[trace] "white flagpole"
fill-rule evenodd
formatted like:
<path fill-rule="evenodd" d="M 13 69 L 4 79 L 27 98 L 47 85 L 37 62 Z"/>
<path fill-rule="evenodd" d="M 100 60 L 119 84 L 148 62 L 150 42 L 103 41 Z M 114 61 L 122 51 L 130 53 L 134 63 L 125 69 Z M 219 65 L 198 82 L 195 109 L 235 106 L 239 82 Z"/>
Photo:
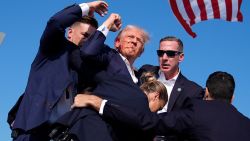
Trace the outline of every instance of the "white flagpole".
<path fill-rule="evenodd" d="M 4 40 L 4 38 L 6 34 L 4 32 L 0 32 L 0 46 Z"/>

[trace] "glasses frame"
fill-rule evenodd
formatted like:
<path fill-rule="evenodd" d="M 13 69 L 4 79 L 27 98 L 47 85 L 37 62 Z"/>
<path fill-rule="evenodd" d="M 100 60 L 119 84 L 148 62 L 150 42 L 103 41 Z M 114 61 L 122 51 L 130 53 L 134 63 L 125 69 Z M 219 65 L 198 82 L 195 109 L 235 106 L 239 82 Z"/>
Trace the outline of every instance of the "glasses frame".
<path fill-rule="evenodd" d="M 157 53 L 158 57 L 163 57 L 165 53 L 168 57 L 173 58 L 177 55 L 179 55 L 183 53 L 183 52 L 171 50 L 157 50 Z"/>

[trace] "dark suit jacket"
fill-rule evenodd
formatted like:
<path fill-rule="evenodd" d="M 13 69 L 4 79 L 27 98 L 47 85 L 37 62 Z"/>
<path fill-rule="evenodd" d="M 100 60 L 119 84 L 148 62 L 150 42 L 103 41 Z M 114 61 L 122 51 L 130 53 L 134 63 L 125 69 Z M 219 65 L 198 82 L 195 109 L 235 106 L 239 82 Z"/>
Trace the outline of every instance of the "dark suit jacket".
<path fill-rule="evenodd" d="M 131 108 L 136 109 L 140 111 L 150 111 L 148 105 L 147 97 L 133 81 L 130 75 L 124 62 L 117 51 L 104 45 L 105 37 L 100 31 L 96 31 L 83 46 L 80 50 L 80 58 L 85 62 L 79 62 L 74 64 L 79 64 L 77 68 L 81 67 L 80 73 L 84 72 L 86 74 L 81 74 L 85 80 L 86 81 L 93 81 L 97 84 L 94 88 L 93 93 L 98 96 L 121 103 Z M 95 112 L 85 108 L 81 109 L 73 110 L 66 114 L 58 120 L 58 123 L 65 125 L 70 127 L 70 133 L 76 134 L 79 140 L 102 141 L 114 140 L 121 141 L 150 140 L 147 135 L 143 134 L 141 130 L 128 128 L 124 125 L 118 124 L 113 123 L 112 120 L 106 120 L 105 122 L 100 118 L 99 114 Z M 111 135 L 112 139 L 108 136 Z M 91 80 L 86 80 L 87 78 Z"/>
<path fill-rule="evenodd" d="M 74 85 L 76 79 L 74 71 L 71 70 L 69 64 L 69 55 L 73 48 L 76 48 L 76 46 L 65 38 L 65 29 L 82 17 L 82 11 L 78 5 L 72 5 L 59 12 L 52 17 L 48 22 L 45 30 L 40 40 L 40 45 L 39 50 L 32 64 L 29 76 L 28 83 L 26 87 L 24 96 L 20 104 L 15 120 L 13 128 L 18 128 L 27 131 L 35 128 L 43 124 L 48 122 L 55 107 L 58 101 L 65 92 L 66 88 L 70 85 Z M 61 109 L 66 111 L 70 109 Z"/>
<path fill-rule="evenodd" d="M 235 107 L 228 103 L 221 101 L 214 100 L 206 101 L 194 99 L 186 99 L 185 105 L 183 109 L 161 114 L 149 113 L 142 113 L 139 111 L 133 110 L 124 106 L 119 105 L 111 102 L 107 102 L 105 106 L 104 111 L 103 118 L 111 119 L 115 122 L 117 122 L 132 126 L 134 128 L 139 128 L 147 131 L 149 130 L 157 134 L 162 134 L 168 136 L 172 134 L 178 134 L 178 136 L 183 136 L 188 139 L 194 141 L 237 141 L 235 140 L 244 141 L 249 141 L 250 137 L 249 130 L 250 132 L 250 119 L 241 114 Z"/>
<path fill-rule="evenodd" d="M 185 99 L 188 97 L 200 99 L 202 99 L 204 95 L 204 92 L 201 86 L 200 86 L 194 82 L 189 80 L 184 76 L 180 73 L 176 81 L 171 93 L 168 103 L 168 108 L 167 110 L 168 112 L 173 111 L 179 109 L 183 106 Z M 137 77 L 140 77 L 143 72 L 145 72 L 149 71 L 154 73 L 157 79 L 158 77 L 159 79 L 159 66 L 145 65 L 143 65 L 139 70 L 139 76 Z"/>

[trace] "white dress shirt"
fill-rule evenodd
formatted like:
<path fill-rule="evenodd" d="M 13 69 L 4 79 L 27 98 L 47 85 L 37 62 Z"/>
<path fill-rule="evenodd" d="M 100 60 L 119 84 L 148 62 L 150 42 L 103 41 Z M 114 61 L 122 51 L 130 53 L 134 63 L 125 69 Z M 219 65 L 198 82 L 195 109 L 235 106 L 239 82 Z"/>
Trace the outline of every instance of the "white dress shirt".
<path fill-rule="evenodd" d="M 79 4 L 79 5 L 82 11 L 82 16 L 88 15 L 89 11 L 89 5 L 88 7 L 87 3 L 83 3 Z"/>
<path fill-rule="evenodd" d="M 164 73 L 160 70 L 159 71 L 159 76 L 158 81 L 159 81 L 163 83 L 167 90 L 168 96 L 168 101 L 169 101 L 171 94 L 173 88 L 177 78 L 178 78 L 180 71 L 179 71 L 177 75 L 172 78 L 173 79 L 166 80 Z M 156 113 L 160 113 L 167 112 L 168 104 L 170 102 L 167 102 L 163 108 L 161 109 L 163 110 L 160 110 Z"/>
<path fill-rule="evenodd" d="M 129 62 L 123 55 L 119 53 L 119 54 L 124 62 L 125 62 L 126 65 L 132 79 L 134 83 L 137 83 L 138 81 L 137 77 L 136 77 L 134 72 L 134 68 Z"/>

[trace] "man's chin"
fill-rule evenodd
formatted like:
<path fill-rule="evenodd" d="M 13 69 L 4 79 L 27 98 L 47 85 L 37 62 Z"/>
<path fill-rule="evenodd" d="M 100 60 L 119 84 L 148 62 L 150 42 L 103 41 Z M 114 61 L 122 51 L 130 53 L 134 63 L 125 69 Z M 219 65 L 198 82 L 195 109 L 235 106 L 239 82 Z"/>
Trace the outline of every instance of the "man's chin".
<path fill-rule="evenodd" d="M 127 52 L 123 55 L 129 57 L 130 58 L 134 58 L 136 56 L 134 52 Z"/>

